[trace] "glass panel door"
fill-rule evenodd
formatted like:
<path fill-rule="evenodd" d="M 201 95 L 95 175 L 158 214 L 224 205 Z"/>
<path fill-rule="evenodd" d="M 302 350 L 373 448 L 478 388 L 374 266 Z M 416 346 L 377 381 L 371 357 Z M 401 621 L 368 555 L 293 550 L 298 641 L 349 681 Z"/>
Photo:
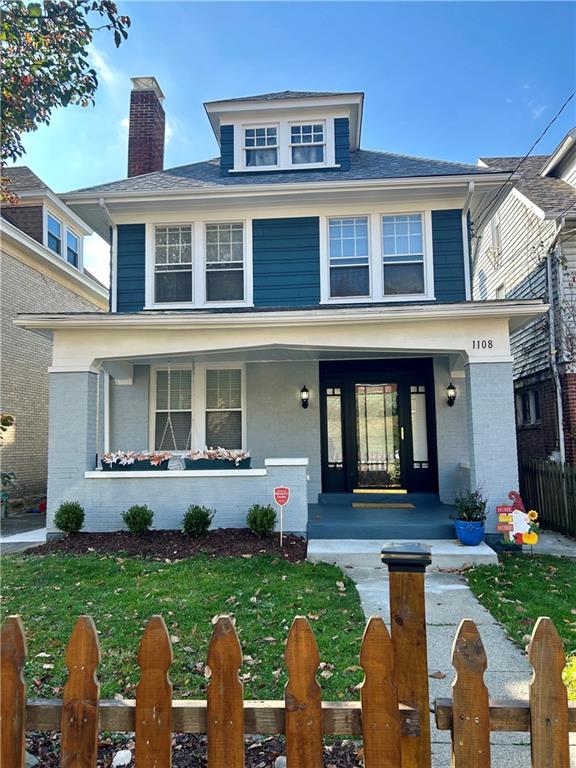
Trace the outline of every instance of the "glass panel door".
<path fill-rule="evenodd" d="M 357 487 L 390 488 L 399 488 L 401 484 L 401 469 L 400 456 L 401 434 L 398 409 L 398 385 L 394 383 L 355 384 L 357 455 Z"/>

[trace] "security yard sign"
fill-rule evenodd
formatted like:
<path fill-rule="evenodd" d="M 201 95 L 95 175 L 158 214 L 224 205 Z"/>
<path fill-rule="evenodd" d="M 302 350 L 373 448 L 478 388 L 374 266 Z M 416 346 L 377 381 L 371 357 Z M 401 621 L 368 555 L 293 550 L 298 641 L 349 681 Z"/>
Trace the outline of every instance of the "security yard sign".
<path fill-rule="evenodd" d="M 274 487 L 273 495 L 274 494 L 274 502 L 280 507 L 280 545 L 282 548 L 283 542 L 283 508 L 288 503 L 290 496 L 290 489 L 284 486 Z"/>

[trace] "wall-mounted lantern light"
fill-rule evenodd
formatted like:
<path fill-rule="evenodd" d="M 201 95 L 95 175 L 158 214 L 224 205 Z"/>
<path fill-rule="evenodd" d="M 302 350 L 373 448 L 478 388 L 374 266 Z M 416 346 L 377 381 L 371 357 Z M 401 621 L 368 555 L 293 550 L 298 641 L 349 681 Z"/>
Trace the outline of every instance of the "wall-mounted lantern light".
<path fill-rule="evenodd" d="M 451 381 L 446 389 L 447 401 L 448 406 L 451 407 L 453 406 L 457 396 L 457 392 L 456 388 Z"/>
<path fill-rule="evenodd" d="M 310 393 L 307 387 L 303 386 L 300 391 L 300 398 L 301 404 L 304 409 L 308 408 L 309 404 Z"/>

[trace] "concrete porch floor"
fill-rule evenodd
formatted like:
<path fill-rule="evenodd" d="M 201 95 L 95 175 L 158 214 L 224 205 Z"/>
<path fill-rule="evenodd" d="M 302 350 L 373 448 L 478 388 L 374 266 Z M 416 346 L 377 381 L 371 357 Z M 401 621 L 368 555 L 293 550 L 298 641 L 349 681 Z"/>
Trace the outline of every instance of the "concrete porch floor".
<path fill-rule="evenodd" d="M 396 494 L 364 494 L 324 493 L 319 495 L 317 503 L 309 505 L 308 526 L 308 539 L 423 540 L 450 540 L 455 538 L 453 522 L 450 517 L 454 507 L 442 503 L 436 494 L 420 493 Z M 357 505 L 378 503 L 389 505 L 399 505 L 412 504 L 413 508 L 394 507 L 380 508 Z"/>

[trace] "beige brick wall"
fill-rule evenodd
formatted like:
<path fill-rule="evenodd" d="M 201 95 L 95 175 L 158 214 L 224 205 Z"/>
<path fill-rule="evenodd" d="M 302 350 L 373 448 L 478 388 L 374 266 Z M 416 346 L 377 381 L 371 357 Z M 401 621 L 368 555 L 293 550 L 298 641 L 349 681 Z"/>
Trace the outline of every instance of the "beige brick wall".
<path fill-rule="evenodd" d="M 17 474 L 18 494 L 26 497 L 45 494 L 47 475 L 48 419 L 48 367 L 51 363 L 52 341 L 37 334 L 14 326 L 13 321 L 18 313 L 98 311 L 98 307 L 47 275 L 1 251 L 0 256 L 0 297 L 1 319 L 0 362 L 0 408 L 15 415 L 16 423 L 5 435 L 0 452 L 0 463 L 3 471 L 13 471 Z"/>

